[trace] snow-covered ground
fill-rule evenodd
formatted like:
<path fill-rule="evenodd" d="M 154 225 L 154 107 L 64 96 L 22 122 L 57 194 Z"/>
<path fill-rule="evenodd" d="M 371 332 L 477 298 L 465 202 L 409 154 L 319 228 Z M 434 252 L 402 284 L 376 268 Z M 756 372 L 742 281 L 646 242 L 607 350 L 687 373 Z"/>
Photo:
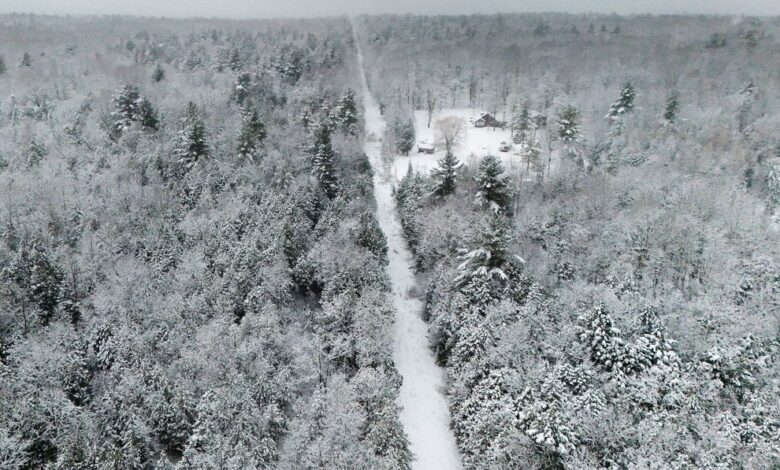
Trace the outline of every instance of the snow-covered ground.
<path fill-rule="evenodd" d="M 367 140 L 365 150 L 375 170 L 374 186 L 378 209 L 377 216 L 380 225 L 387 238 L 389 263 L 388 272 L 392 285 L 392 296 L 396 314 L 393 358 L 396 366 L 403 379 L 398 401 L 402 408 L 401 420 L 415 458 L 412 468 L 422 470 L 456 470 L 461 468 L 460 458 L 450 424 L 448 407 L 444 394 L 444 371 L 435 364 L 433 354 L 429 348 L 427 324 L 421 318 L 422 302 L 410 294 L 414 291 L 416 281 L 412 268 L 412 257 L 403 235 L 392 194 L 394 178 L 382 170 L 381 141 L 385 126 L 385 122 L 373 97 L 368 89 L 363 68 L 363 58 L 358 47 L 358 60 L 364 97 Z"/>
<path fill-rule="evenodd" d="M 504 164 L 508 174 L 517 175 L 526 171 L 526 159 L 520 155 L 518 146 L 514 146 L 507 152 L 500 152 L 499 148 L 502 142 L 512 143 L 511 133 L 510 129 L 489 128 L 476 128 L 473 123 L 482 114 L 482 110 L 468 109 L 443 109 L 435 112 L 431 121 L 431 128 L 427 126 L 427 111 L 423 110 L 415 111 L 414 118 L 416 142 L 436 143 L 436 123 L 439 119 L 451 117 L 459 118 L 464 121 L 466 131 L 455 149 L 455 155 L 464 163 L 468 165 L 477 165 L 480 159 L 486 155 L 491 154 L 499 156 Z M 433 154 L 418 153 L 416 145 L 408 156 L 397 155 L 393 157 L 392 167 L 395 178 L 400 180 L 406 173 L 410 162 L 414 169 L 426 173 L 436 166 L 439 159 L 444 156 L 444 149 L 439 145 Z M 541 130 L 537 134 L 538 139 L 543 138 L 543 134 Z"/>

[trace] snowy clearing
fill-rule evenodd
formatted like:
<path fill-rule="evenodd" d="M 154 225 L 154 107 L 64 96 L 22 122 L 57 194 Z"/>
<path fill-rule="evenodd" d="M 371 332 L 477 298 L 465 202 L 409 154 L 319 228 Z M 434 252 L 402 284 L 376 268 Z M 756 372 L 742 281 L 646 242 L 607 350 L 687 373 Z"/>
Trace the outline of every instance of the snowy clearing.
<path fill-rule="evenodd" d="M 414 114 L 414 119 L 416 142 L 432 144 L 436 142 L 436 122 L 441 119 L 453 117 L 462 119 L 465 123 L 465 132 L 455 149 L 455 155 L 465 164 L 471 166 L 477 165 L 480 159 L 486 155 L 491 154 L 499 156 L 509 175 L 523 175 L 525 179 L 529 179 L 525 174 L 527 170 L 527 160 L 521 154 L 517 145 L 513 145 L 509 152 L 500 152 L 501 142 L 512 143 L 511 130 L 505 129 L 488 127 L 476 128 L 473 123 L 483 112 L 477 109 L 467 108 L 437 110 L 433 115 L 430 128 L 427 126 L 428 116 L 426 110 L 417 110 Z M 408 156 L 398 155 L 393 156 L 392 171 L 397 182 L 406 174 L 410 162 L 416 171 L 427 173 L 437 165 L 438 160 L 444 156 L 445 152 L 443 146 L 437 145 L 433 154 L 419 153 L 416 144 Z M 537 139 L 543 140 L 544 131 L 537 131 Z M 555 157 L 555 152 L 553 158 L 553 168 Z M 542 158 L 547 158 L 545 153 Z"/>

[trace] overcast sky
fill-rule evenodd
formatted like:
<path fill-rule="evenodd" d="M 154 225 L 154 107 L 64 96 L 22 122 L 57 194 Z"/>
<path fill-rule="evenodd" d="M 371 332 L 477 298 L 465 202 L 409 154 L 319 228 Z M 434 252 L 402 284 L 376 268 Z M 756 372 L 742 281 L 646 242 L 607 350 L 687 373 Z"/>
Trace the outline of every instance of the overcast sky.
<path fill-rule="evenodd" d="M 780 0 L 0 0 L 0 13 L 25 12 L 48 14 L 123 14 L 143 16 L 248 18 L 319 16 L 370 13 L 403 13 L 440 14 L 560 11 L 579 13 L 594 12 L 627 14 L 638 13 L 698 13 L 764 15 L 780 15 Z"/>

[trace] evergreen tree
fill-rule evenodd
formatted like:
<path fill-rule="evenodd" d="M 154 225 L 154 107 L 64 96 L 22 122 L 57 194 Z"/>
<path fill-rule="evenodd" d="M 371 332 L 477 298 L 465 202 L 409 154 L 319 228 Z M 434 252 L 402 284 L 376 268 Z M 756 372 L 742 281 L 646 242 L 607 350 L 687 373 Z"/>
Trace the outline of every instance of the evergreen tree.
<path fill-rule="evenodd" d="M 521 105 L 519 110 L 513 115 L 512 124 L 513 139 L 514 143 L 519 144 L 526 140 L 528 132 L 535 128 L 535 125 L 530 118 L 530 104 L 528 100 L 524 100 Z"/>
<path fill-rule="evenodd" d="M 140 97 L 138 87 L 134 85 L 128 84 L 123 87 L 113 99 L 115 110 L 112 114 L 114 121 L 111 131 L 112 135 L 120 136 L 125 132 L 130 129 L 132 125 L 139 117 L 139 111 Z"/>
<path fill-rule="evenodd" d="M 349 89 L 344 96 L 337 101 L 334 111 L 333 119 L 336 124 L 343 132 L 353 134 L 355 133 L 355 127 L 358 122 L 358 113 L 353 91 Z"/>
<path fill-rule="evenodd" d="M 31 139 L 28 148 L 28 158 L 27 163 L 29 167 L 38 166 L 40 163 L 49 152 L 49 150 L 43 143 L 39 142 L 34 139 Z"/>
<path fill-rule="evenodd" d="M 634 108 L 634 103 L 636 96 L 636 92 L 631 81 L 626 81 L 623 86 L 617 100 L 612 104 L 608 113 L 605 118 L 615 121 L 619 119 L 628 113 L 632 112 Z"/>
<path fill-rule="evenodd" d="M 565 107 L 559 112 L 555 123 L 558 134 L 558 136 L 562 143 L 569 145 L 578 142 L 581 136 L 580 119 L 580 111 L 575 107 L 570 105 Z"/>
<path fill-rule="evenodd" d="M 477 178 L 478 189 L 477 198 L 478 202 L 485 206 L 489 207 L 493 212 L 499 212 L 508 210 L 511 200 L 511 194 L 508 185 L 507 178 L 504 174 L 504 169 L 500 159 L 493 155 L 488 155 L 482 159 L 479 166 Z"/>
<path fill-rule="evenodd" d="M 580 140 L 581 136 L 580 119 L 580 112 L 576 107 L 569 105 L 561 109 L 558 114 L 555 124 L 559 138 L 566 148 L 566 157 L 571 160 L 577 162 L 579 166 L 582 166 L 582 160 L 577 150 L 576 145 Z"/>
<path fill-rule="evenodd" d="M 625 128 L 625 124 L 624 117 L 634 109 L 634 102 L 636 95 L 635 89 L 630 81 L 626 81 L 621 90 L 619 98 L 612 104 L 608 113 L 605 118 L 610 120 L 612 124 L 605 147 L 607 149 L 606 164 L 606 171 L 613 175 L 617 173 L 621 160 L 621 153 L 626 146 L 626 139 L 621 137 Z M 594 167 L 598 164 L 598 160 L 590 161 Z M 580 158 L 575 160 L 580 164 Z"/>
<path fill-rule="evenodd" d="M 32 59 L 29 53 L 28 52 L 24 52 L 20 65 L 22 67 L 32 67 Z"/>
<path fill-rule="evenodd" d="M 411 119 L 401 117 L 398 115 L 394 121 L 393 126 L 396 142 L 397 151 L 403 155 L 408 155 L 415 143 L 415 132 L 414 125 Z"/>
<path fill-rule="evenodd" d="M 92 107 L 90 101 L 85 101 L 80 107 L 73 122 L 65 127 L 64 132 L 70 139 L 73 144 L 82 145 L 86 143 L 82 135 L 87 119 L 88 114 L 92 111 Z"/>
<path fill-rule="evenodd" d="M 380 260 L 383 264 L 387 264 L 387 243 L 386 238 L 376 218 L 372 212 L 364 212 L 359 218 L 356 236 L 356 245 L 366 248 Z"/>
<path fill-rule="evenodd" d="M 459 273 L 456 279 L 457 283 L 466 283 L 473 277 L 497 278 L 503 281 L 508 279 L 506 272 L 507 264 L 510 260 L 510 246 L 512 239 L 509 221 L 506 217 L 500 214 L 493 214 L 488 217 L 479 234 L 478 247 L 469 251 L 463 249 L 459 259 L 461 263 L 458 268 Z"/>
<path fill-rule="evenodd" d="M 40 315 L 40 320 L 44 325 L 49 323 L 57 308 L 61 285 L 63 281 L 63 275 L 61 270 L 51 258 L 47 249 L 41 244 L 36 242 L 22 244 L 6 266 L 0 272 L 0 277 L 4 283 L 12 283 L 20 288 L 26 301 L 36 306 Z"/>
<path fill-rule="evenodd" d="M 434 194 L 441 197 L 454 193 L 456 188 L 457 176 L 457 171 L 460 166 L 460 162 L 455 156 L 452 151 L 447 151 L 444 157 L 438 161 L 438 167 L 432 170 L 431 176 L 435 182 Z"/>
<path fill-rule="evenodd" d="M 208 156 L 209 152 L 208 146 L 206 142 L 206 132 L 205 125 L 199 114 L 198 108 L 193 102 L 189 102 L 186 108 L 185 115 L 180 122 L 180 129 L 177 137 L 177 141 L 174 151 L 174 155 L 177 159 L 178 163 L 185 172 L 192 168 L 199 161 Z"/>
<path fill-rule="evenodd" d="M 419 173 L 415 171 L 410 161 L 409 163 L 406 174 L 393 193 L 397 204 L 400 221 L 403 228 L 405 237 L 413 247 L 420 242 L 421 223 L 418 220 L 418 216 L 421 212 L 422 208 L 422 201 L 428 192 L 428 180 Z"/>
<path fill-rule="evenodd" d="M 251 74 L 247 72 L 243 72 L 238 74 L 231 96 L 231 99 L 241 106 L 246 102 L 250 95 L 251 86 L 252 86 Z"/>
<path fill-rule="evenodd" d="M 329 198 L 334 198 L 338 191 L 338 181 L 336 173 L 336 156 L 331 144 L 331 130 L 330 125 L 326 122 L 320 122 L 313 132 L 314 143 L 310 149 L 312 170 L 318 181 L 320 186 Z"/>
<path fill-rule="evenodd" d="M 230 54 L 230 49 L 222 48 L 217 51 L 216 56 L 214 61 L 213 70 L 220 73 L 224 72 L 228 65 Z"/>
<path fill-rule="evenodd" d="M 138 119 L 143 130 L 155 131 L 159 130 L 160 123 L 158 113 L 154 108 L 150 100 L 146 98 L 142 98 L 139 102 L 138 107 Z"/>
<path fill-rule="evenodd" d="M 233 47 L 230 51 L 228 59 L 227 64 L 231 71 L 239 71 L 242 67 L 240 52 L 237 47 Z"/>
<path fill-rule="evenodd" d="M 6 74 L 5 73 L 7 69 L 4 59 L 1 55 L 0 57 L 0 76 L 4 74 Z"/>
<path fill-rule="evenodd" d="M 242 120 L 237 149 L 239 158 L 245 158 L 253 161 L 257 158 L 259 148 L 262 144 L 266 136 L 266 130 L 265 126 L 260 120 L 257 111 L 253 111 L 250 113 L 245 113 Z"/>
<path fill-rule="evenodd" d="M 665 109 L 663 117 L 666 123 L 673 124 L 676 120 L 679 109 L 679 94 L 677 91 L 673 91 L 668 97 L 665 104 Z"/>
<path fill-rule="evenodd" d="M 92 371 L 88 361 L 86 343 L 81 340 L 76 343 L 76 347 L 69 351 L 68 360 L 63 379 L 63 390 L 67 396 L 75 405 L 80 406 L 85 405 L 92 397 L 91 383 L 92 375 Z"/>
<path fill-rule="evenodd" d="M 165 79 L 165 72 L 164 70 L 158 62 L 155 69 L 152 74 L 152 78 L 154 82 L 160 82 Z"/>

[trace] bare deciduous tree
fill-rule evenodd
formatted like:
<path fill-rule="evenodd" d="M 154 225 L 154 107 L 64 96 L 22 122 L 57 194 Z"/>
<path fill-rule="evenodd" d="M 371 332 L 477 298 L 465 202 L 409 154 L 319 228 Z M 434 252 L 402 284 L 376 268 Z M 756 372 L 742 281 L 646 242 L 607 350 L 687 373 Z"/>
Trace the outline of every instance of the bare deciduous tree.
<path fill-rule="evenodd" d="M 436 101 L 436 97 L 431 89 L 426 90 L 426 107 L 428 114 L 427 127 L 430 128 L 432 119 L 433 113 L 435 109 Z"/>
<path fill-rule="evenodd" d="M 450 116 L 443 118 L 437 120 L 435 125 L 436 129 L 437 142 L 444 147 L 449 153 L 465 134 L 465 122 L 462 118 Z"/>

